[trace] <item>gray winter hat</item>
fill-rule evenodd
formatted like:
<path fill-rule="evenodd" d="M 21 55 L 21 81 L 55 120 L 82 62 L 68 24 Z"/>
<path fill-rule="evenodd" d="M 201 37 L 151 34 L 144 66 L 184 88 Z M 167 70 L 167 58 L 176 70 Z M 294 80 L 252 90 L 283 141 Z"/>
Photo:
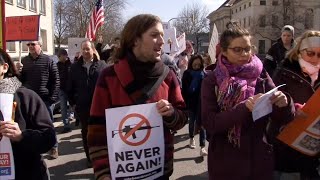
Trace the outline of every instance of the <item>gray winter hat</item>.
<path fill-rule="evenodd" d="M 294 38 L 294 27 L 290 25 L 286 25 L 281 29 L 281 33 L 285 32 L 283 31 L 287 31 L 291 32 L 291 33 Z"/>

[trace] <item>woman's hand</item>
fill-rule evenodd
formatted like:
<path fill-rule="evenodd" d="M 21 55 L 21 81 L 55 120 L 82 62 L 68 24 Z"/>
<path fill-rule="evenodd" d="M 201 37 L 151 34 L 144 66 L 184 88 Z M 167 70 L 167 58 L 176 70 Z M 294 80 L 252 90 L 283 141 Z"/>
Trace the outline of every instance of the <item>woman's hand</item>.
<path fill-rule="evenodd" d="M 171 103 L 170 103 L 166 100 L 160 99 L 162 100 L 160 100 L 156 103 L 156 107 L 158 111 L 158 112 L 160 115 L 169 117 L 173 115 L 174 111 L 174 109 Z"/>
<path fill-rule="evenodd" d="M 253 96 L 248 98 L 245 103 L 246 107 L 250 110 L 251 113 L 257 100 L 258 99 L 264 94 L 260 93 L 258 94 L 257 94 Z"/>
<path fill-rule="evenodd" d="M 279 108 L 284 107 L 286 107 L 288 105 L 288 101 L 286 96 L 283 92 L 279 91 L 276 91 L 271 97 L 270 99 L 271 103 L 279 107 Z"/>
<path fill-rule="evenodd" d="M 10 140 L 18 142 L 22 139 L 22 133 L 17 123 L 12 121 L 0 121 L 0 134 L 9 138 Z"/>

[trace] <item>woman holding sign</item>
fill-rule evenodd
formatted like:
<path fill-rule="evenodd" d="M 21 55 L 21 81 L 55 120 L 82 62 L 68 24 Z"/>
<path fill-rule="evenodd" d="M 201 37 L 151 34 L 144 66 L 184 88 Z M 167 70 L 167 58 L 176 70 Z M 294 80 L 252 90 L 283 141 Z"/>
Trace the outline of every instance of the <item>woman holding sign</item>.
<path fill-rule="evenodd" d="M 168 180 L 173 171 L 173 154 L 174 150 L 173 141 L 174 136 L 171 132 L 182 128 L 186 124 L 187 120 L 186 113 L 182 110 L 185 106 L 181 93 L 178 81 L 174 72 L 164 65 L 160 58 L 162 49 L 164 44 L 162 23 L 158 16 L 147 14 L 141 14 L 130 19 L 125 26 L 122 32 L 121 37 L 120 48 L 116 55 L 118 62 L 102 71 L 98 80 L 95 91 L 91 108 L 89 128 L 88 129 L 88 144 L 92 161 L 96 179 L 110 179 L 118 173 L 111 174 L 111 168 L 116 165 L 110 163 L 111 154 L 109 157 L 106 136 L 106 125 L 113 120 L 109 115 L 106 120 L 105 110 L 114 107 L 128 106 L 137 104 L 156 103 L 156 109 L 163 119 L 164 143 L 165 148 L 164 159 L 164 174 L 158 179 Z M 134 131 L 130 126 L 126 126 L 125 129 L 117 131 L 122 134 L 126 130 Z M 145 179 L 148 174 L 142 178 L 139 179 Z M 133 157 L 131 153 L 129 157 Z M 137 137 L 133 134 L 131 135 Z"/>
<path fill-rule="evenodd" d="M 306 31 L 302 36 L 297 39 L 297 44 L 293 49 L 289 51 L 286 57 L 282 62 L 280 68 L 275 73 L 275 79 L 274 77 L 275 84 L 287 84 L 282 89 L 283 91 L 288 92 L 293 99 L 298 112 L 320 86 L 320 31 Z M 300 173 L 301 179 L 320 178 L 317 169 L 319 165 L 319 156 L 311 157 L 303 154 L 291 148 L 278 140 L 274 141 L 275 153 L 275 159 L 276 163 L 275 169 L 280 172 L 292 172 Z M 271 126 L 270 132 L 274 131 L 278 129 Z M 279 131 L 272 133 L 277 135 Z"/>
<path fill-rule="evenodd" d="M 201 111 L 202 123 L 207 132 L 209 142 L 208 157 L 208 171 L 210 180 L 271 180 L 273 177 L 273 161 L 272 146 L 266 142 L 265 129 L 270 117 L 277 117 L 277 121 L 287 121 L 293 118 L 293 104 L 290 97 L 279 91 L 274 92 L 269 101 L 272 106 L 273 112 L 254 121 L 252 116 L 252 112 L 258 99 L 264 93 L 276 87 L 267 73 L 263 68 L 261 60 L 252 53 L 251 37 L 248 31 L 236 23 L 229 23 L 228 29 L 223 32 L 220 38 L 221 52 L 217 60 L 217 64 L 214 70 L 207 75 L 202 84 L 201 95 Z"/>
<path fill-rule="evenodd" d="M 25 88 L 21 86 L 21 82 L 17 79 L 18 72 L 13 62 L 9 56 L 4 50 L 0 49 L 0 93 L 13 94 L 14 96 L 13 106 L 12 121 L 4 121 L 1 118 L 0 125 L 0 135 L 9 138 L 11 142 L 14 159 L 15 171 L 15 180 L 23 180 L 27 179 L 38 180 L 45 180 L 49 179 L 46 166 L 42 159 L 41 154 L 46 152 L 52 148 L 56 141 L 55 138 L 55 133 L 53 125 L 51 121 L 49 113 L 44 103 L 38 95 L 33 91 Z"/>

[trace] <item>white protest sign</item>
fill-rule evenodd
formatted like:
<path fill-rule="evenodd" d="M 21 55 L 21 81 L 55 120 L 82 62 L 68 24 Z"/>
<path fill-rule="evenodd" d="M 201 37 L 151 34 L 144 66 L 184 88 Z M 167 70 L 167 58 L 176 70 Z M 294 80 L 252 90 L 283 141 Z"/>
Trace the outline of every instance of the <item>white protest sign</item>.
<path fill-rule="evenodd" d="M 215 23 L 214 25 L 211 38 L 208 50 L 208 53 L 213 63 L 217 62 L 216 61 L 216 45 L 218 44 L 219 40 L 218 30 L 217 29 Z"/>
<path fill-rule="evenodd" d="M 176 36 L 176 28 L 171 28 L 167 29 L 164 29 L 164 37 L 163 35 L 164 41 L 164 46 L 163 51 L 166 53 L 170 53 L 174 52 L 178 50 L 178 42 Z"/>
<path fill-rule="evenodd" d="M 0 134 L 0 179 L 3 180 L 15 179 L 15 171 L 13 154 L 10 139 L 6 137 L 5 137 Z M 10 94 L 0 93 L 0 120 L 7 121 L 11 121 L 12 119 L 13 98 L 13 94 Z"/>
<path fill-rule="evenodd" d="M 138 105 L 116 108 L 106 109 L 106 127 L 108 147 L 109 161 L 112 179 L 114 180 L 121 179 L 154 179 L 163 176 L 164 169 L 164 155 L 165 151 L 164 146 L 164 142 L 163 123 L 161 115 L 157 112 L 155 103 Z"/>
<path fill-rule="evenodd" d="M 87 38 L 68 38 L 68 55 L 71 61 L 73 61 L 74 57 L 75 57 L 76 53 L 81 51 L 81 43 L 85 40 L 87 40 Z"/>
<path fill-rule="evenodd" d="M 183 34 L 182 34 L 177 38 L 178 44 L 178 51 L 171 53 L 170 56 L 175 57 L 182 53 L 186 48 L 186 36 L 184 32 Z"/>

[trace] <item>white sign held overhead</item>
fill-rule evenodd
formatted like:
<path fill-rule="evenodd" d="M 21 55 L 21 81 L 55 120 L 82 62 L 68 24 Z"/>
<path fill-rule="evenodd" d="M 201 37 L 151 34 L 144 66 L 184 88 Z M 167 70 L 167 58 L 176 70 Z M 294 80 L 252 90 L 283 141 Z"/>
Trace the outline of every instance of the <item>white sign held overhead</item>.
<path fill-rule="evenodd" d="M 216 61 L 216 47 L 219 42 L 219 36 L 218 31 L 215 24 L 214 25 L 211 38 L 208 50 L 209 55 L 213 63 L 217 62 Z"/>
<path fill-rule="evenodd" d="M 73 61 L 74 57 L 75 57 L 76 53 L 81 51 L 81 43 L 85 40 L 87 40 L 87 38 L 68 38 L 68 55 L 71 61 Z"/>
<path fill-rule="evenodd" d="M 163 35 L 164 41 L 164 46 L 163 50 L 165 53 L 169 53 L 170 55 L 170 53 L 178 51 L 179 45 L 178 47 L 178 42 L 176 36 L 176 28 L 170 28 L 168 29 L 164 29 L 164 37 Z"/>
<path fill-rule="evenodd" d="M 182 34 L 177 38 L 178 44 L 178 51 L 171 53 L 170 56 L 174 57 L 174 58 L 184 51 L 186 48 L 186 36 L 184 32 L 183 34 Z"/>

